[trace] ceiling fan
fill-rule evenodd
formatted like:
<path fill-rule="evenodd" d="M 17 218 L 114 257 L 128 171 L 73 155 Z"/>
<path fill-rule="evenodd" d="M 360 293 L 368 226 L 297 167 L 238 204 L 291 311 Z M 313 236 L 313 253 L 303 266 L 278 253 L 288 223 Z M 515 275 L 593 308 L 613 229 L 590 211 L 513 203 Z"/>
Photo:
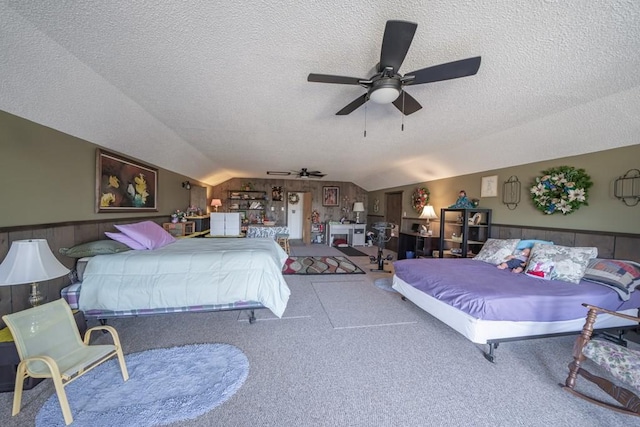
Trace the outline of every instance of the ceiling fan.
<path fill-rule="evenodd" d="M 403 114 L 408 115 L 417 111 L 423 107 L 409 94 L 404 91 L 404 86 L 422 84 L 475 75 L 479 68 L 481 60 L 480 56 L 465 59 L 425 68 L 402 75 L 398 71 L 405 58 L 414 36 L 418 24 L 412 22 L 396 20 L 389 20 L 386 24 L 381 50 L 380 61 L 376 67 L 377 72 L 369 79 L 310 73 L 307 80 L 311 82 L 358 85 L 367 89 L 367 93 L 357 98 L 345 107 L 336 113 L 336 115 L 345 115 L 349 114 L 368 101 L 384 104 L 393 103 Z"/>
<path fill-rule="evenodd" d="M 267 175 L 273 175 L 288 176 L 292 174 L 296 174 L 298 178 L 322 178 L 327 174 L 324 174 L 319 171 L 308 171 L 307 168 L 301 168 L 301 171 L 291 171 L 293 172 L 285 171 L 267 171 Z"/>

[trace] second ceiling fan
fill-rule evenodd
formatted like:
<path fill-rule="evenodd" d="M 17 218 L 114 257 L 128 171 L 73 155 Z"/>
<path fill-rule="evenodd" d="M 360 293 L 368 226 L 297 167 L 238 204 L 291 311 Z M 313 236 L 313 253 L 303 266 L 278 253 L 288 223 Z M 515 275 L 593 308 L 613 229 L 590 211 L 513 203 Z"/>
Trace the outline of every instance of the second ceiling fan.
<path fill-rule="evenodd" d="M 410 95 L 404 90 L 404 86 L 428 83 L 475 75 L 479 68 L 481 60 L 480 56 L 465 59 L 425 68 L 401 75 L 399 69 L 403 62 L 410 46 L 418 24 L 407 21 L 391 20 L 386 23 L 381 50 L 380 61 L 376 68 L 377 72 L 368 79 L 351 77 L 310 73 L 308 77 L 309 82 L 357 85 L 367 88 L 367 92 L 336 113 L 338 115 L 345 115 L 349 114 L 370 100 L 374 102 L 383 104 L 392 102 L 403 114 L 408 115 L 417 111 L 423 107 Z"/>

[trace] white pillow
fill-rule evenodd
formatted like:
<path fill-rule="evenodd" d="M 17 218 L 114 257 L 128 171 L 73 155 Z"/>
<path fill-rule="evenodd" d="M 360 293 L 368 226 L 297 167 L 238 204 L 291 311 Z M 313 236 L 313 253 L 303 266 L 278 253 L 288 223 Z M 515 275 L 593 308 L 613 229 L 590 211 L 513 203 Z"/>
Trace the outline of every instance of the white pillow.
<path fill-rule="evenodd" d="M 488 238 L 480 251 L 473 259 L 497 265 L 505 261 L 508 256 L 513 254 L 520 240 L 521 239 L 498 239 Z"/>
<path fill-rule="evenodd" d="M 578 284 L 584 275 L 590 259 L 597 257 L 597 247 L 569 247 L 536 243 L 531 250 L 531 255 L 525 269 L 525 274 L 549 280 L 558 280 Z"/>

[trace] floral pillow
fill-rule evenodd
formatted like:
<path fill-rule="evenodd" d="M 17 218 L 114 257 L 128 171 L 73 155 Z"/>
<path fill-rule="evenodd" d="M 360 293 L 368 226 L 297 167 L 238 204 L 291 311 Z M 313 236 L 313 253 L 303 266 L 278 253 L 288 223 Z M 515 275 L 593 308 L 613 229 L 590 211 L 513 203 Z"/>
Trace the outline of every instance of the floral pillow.
<path fill-rule="evenodd" d="M 614 290 L 620 295 L 621 299 L 627 301 L 630 297 L 630 293 L 640 286 L 640 264 L 632 261 L 628 261 L 609 259 L 603 259 L 595 258 L 590 260 L 585 271 L 584 279 L 608 286 Z"/>
<path fill-rule="evenodd" d="M 532 249 L 530 258 L 525 270 L 525 274 L 535 277 L 551 280 L 558 280 L 578 284 L 583 277 L 590 259 L 597 257 L 597 247 L 569 247 L 536 243 Z"/>
<path fill-rule="evenodd" d="M 508 256 L 513 254 L 517 246 L 520 239 L 496 239 L 488 238 L 480 251 L 473 259 L 497 265 L 505 261 Z"/>

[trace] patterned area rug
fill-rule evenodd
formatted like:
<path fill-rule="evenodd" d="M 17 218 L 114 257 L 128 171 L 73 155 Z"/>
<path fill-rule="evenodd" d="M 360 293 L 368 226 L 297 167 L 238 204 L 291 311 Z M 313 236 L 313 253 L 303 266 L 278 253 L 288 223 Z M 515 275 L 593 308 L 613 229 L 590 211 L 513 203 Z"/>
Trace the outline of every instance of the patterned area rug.
<path fill-rule="evenodd" d="M 302 257 L 292 256 L 285 262 L 283 269 L 283 274 L 287 275 L 298 274 L 314 275 L 315 274 L 364 274 L 365 272 L 350 261 L 347 257 L 337 256 L 306 256 Z"/>

